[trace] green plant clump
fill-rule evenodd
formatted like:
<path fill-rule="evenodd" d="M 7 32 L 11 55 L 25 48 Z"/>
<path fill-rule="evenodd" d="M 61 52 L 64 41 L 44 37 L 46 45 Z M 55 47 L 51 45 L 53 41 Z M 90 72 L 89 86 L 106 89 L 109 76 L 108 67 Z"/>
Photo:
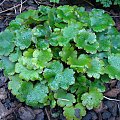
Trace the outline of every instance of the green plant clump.
<path fill-rule="evenodd" d="M 112 5 L 119 5 L 120 7 L 120 0 L 96 0 L 96 2 L 101 2 L 99 3 L 103 4 L 104 7 L 110 7 Z"/>
<path fill-rule="evenodd" d="M 78 120 L 82 118 L 86 113 L 86 109 L 91 109 L 95 108 L 99 106 L 103 97 L 103 93 L 105 89 L 104 83 L 109 82 L 110 79 L 116 79 L 120 80 L 120 34 L 114 26 L 115 24 L 111 17 L 102 10 L 98 9 L 94 9 L 90 12 L 88 12 L 82 7 L 72 6 L 74 7 L 68 6 L 61 6 L 57 8 L 51 8 L 47 6 L 40 6 L 38 10 L 31 10 L 24 12 L 17 16 L 15 20 L 11 21 L 9 25 L 6 30 L 0 33 L 0 68 L 4 70 L 4 75 L 8 77 L 10 80 L 7 87 L 11 90 L 12 94 L 16 96 L 21 102 L 25 102 L 27 105 L 35 107 L 41 107 L 49 105 L 53 108 L 57 105 L 64 108 L 64 114 L 68 120 Z"/>

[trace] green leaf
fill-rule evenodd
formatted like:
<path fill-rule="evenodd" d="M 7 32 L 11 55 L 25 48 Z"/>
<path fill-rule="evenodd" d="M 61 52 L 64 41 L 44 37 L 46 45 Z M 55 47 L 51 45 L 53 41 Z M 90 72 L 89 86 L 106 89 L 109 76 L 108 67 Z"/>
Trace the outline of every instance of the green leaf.
<path fill-rule="evenodd" d="M 39 70 L 30 70 L 28 69 L 20 63 L 16 63 L 15 68 L 15 72 L 18 73 L 19 73 L 19 77 L 27 81 L 32 80 L 30 81 L 41 80 L 40 73 L 42 72 Z"/>
<path fill-rule="evenodd" d="M 54 96 L 57 100 L 57 104 L 61 107 L 68 106 L 72 106 L 74 102 L 75 103 L 76 102 L 75 97 L 73 94 L 69 93 L 68 93 L 65 91 L 61 89 L 62 90 L 58 90 L 54 95 Z"/>
<path fill-rule="evenodd" d="M 63 67 L 62 63 L 61 63 L 58 61 L 52 61 L 54 62 L 50 62 L 47 66 L 47 69 L 46 67 L 43 73 L 44 77 L 47 79 L 52 78 L 50 77 L 55 77 L 55 76 L 63 71 Z"/>
<path fill-rule="evenodd" d="M 48 24 L 49 23 L 44 23 L 44 25 L 38 25 L 32 29 L 32 33 L 34 37 L 42 37 L 46 36 L 46 37 L 50 35 L 51 31 L 51 29 Z"/>
<path fill-rule="evenodd" d="M 10 80 L 8 84 L 8 89 L 11 90 L 12 90 L 12 94 L 15 95 L 19 95 L 19 90 L 22 84 L 22 82 L 23 82 L 21 78 L 20 79 L 18 74 L 14 75 L 16 76 L 10 76 L 9 78 Z"/>
<path fill-rule="evenodd" d="M 15 76 L 10 76 L 10 78 L 9 76 L 10 80 L 8 84 L 8 87 L 12 92 L 15 96 L 16 95 L 17 98 L 22 102 L 24 102 L 26 99 L 28 93 L 31 92 L 32 88 L 33 88 L 33 84 L 30 82 L 23 81 L 19 76 L 17 73 Z"/>
<path fill-rule="evenodd" d="M 95 59 L 92 59 L 91 63 L 91 67 L 90 65 L 87 71 L 87 75 L 90 77 L 93 77 L 99 79 L 101 74 L 104 74 L 104 62 L 101 60 L 97 58 L 93 58 Z"/>
<path fill-rule="evenodd" d="M 87 51 L 85 52 L 91 53 L 92 53 L 92 54 L 97 52 L 98 44 L 96 40 L 96 36 L 95 33 L 93 33 L 89 31 L 87 31 L 83 29 L 84 30 L 80 30 L 78 35 L 76 37 L 74 41 L 75 41 L 77 47 L 80 49 L 82 48 L 83 49 Z"/>
<path fill-rule="evenodd" d="M 43 74 L 46 79 L 48 80 L 48 84 L 51 90 L 56 90 L 60 88 L 67 89 L 68 89 L 69 85 L 70 85 L 74 84 L 75 80 L 73 74 L 74 76 L 74 71 L 71 69 L 67 68 L 63 70 L 63 66 L 60 62 L 56 61 L 52 61 L 54 62 L 49 63 L 47 68 L 45 69 Z"/>
<path fill-rule="evenodd" d="M 60 57 L 61 55 L 61 60 L 67 63 L 67 61 L 70 56 L 75 57 L 73 56 L 77 56 L 77 51 L 75 51 L 73 47 L 69 44 L 67 44 L 67 45 L 63 47 L 61 52 L 59 52 Z"/>
<path fill-rule="evenodd" d="M 10 31 L 7 29 L 5 31 L 0 33 L 0 56 L 4 56 L 2 55 L 8 56 L 14 49 L 15 44 L 14 43 L 14 34 Z"/>
<path fill-rule="evenodd" d="M 25 20 L 25 22 L 30 22 L 31 18 L 33 20 L 39 21 L 38 12 L 39 11 L 35 10 L 29 9 L 28 11 L 24 12 L 23 12 L 17 16 L 17 20 L 19 18 Z"/>
<path fill-rule="evenodd" d="M 24 22 L 24 20 L 20 18 L 16 18 L 16 19 L 10 22 L 8 28 L 14 30 L 22 28 L 21 27 L 21 26 L 24 27 L 26 26 L 23 26 Z"/>
<path fill-rule="evenodd" d="M 2 57 L 2 64 L 4 71 L 4 75 L 9 76 L 9 75 L 13 75 L 15 72 L 15 64 L 14 63 L 10 61 L 8 57 Z"/>
<path fill-rule="evenodd" d="M 100 104 L 102 99 L 103 99 L 103 94 L 101 93 L 96 89 L 93 88 L 89 90 L 89 92 L 84 93 L 81 98 L 83 106 L 86 106 L 87 109 L 90 110 L 94 108 L 99 107 Z"/>
<path fill-rule="evenodd" d="M 84 106 L 80 103 L 76 104 L 75 106 L 67 107 L 67 106 L 62 109 L 64 109 L 64 113 L 63 113 L 67 120 L 79 120 L 83 117 L 81 116 L 85 116 L 86 115 L 86 111 Z"/>
<path fill-rule="evenodd" d="M 33 53 L 32 64 L 36 66 L 37 68 L 44 69 L 42 68 L 46 67 L 47 63 L 51 60 L 53 55 L 52 54 L 50 47 L 49 49 L 45 50 L 40 50 L 36 49 Z"/>
<path fill-rule="evenodd" d="M 68 39 L 70 40 L 75 38 L 75 37 L 78 33 L 81 28 L 82 30 L 82 24 L 79 22 L 73 22 L 69 24 L 68 23 L 68 27 L 66 27 L 62 30 L 63 32 L 63 36 Z"/>
<path fill-rule="evenodd" d="M 110 38 L 109 36 L 104 36 L 103 34 L 101 35 L 100 35 L 98 40 L 99 46 L 98 50 L 101 51 L 110 51 L 111 47 L 111 43 Z"/>
<path fill-rule="evenodd" d="M 54 8 L 52 9 L 48 12 L 48 20 L 50 27 L 54 27 L 56 18 L 55 14 L 56 16 L 55 12 L 56 10 Z M 56 3 L 60 1 L 58 0 L 50 0 L 55 2 L 56 2 Z"/>
<path fill-rule="evenodd" d="M 16 33 L 16 39 L 15 37 L 16 46 L 20 47 L 21 51 L 22 50 L 29 47 L 31 44 L 31 42 L 32 34 L 30 29 L 27 30 L 23 29 L 19 29 L 21 30 L 17 30 Z"/>
<path fill-rule="evenodd" d="M 37 48 L 36 46 L 36 48 L 45 50 L 49 48 L 49 44 L 48 40 L 42 39 L 38 39 L 36 43 Z"/>
<path fill-rule="evenodd" d="M 49 82 L 49 84 L 48 84 L 51 89 L 52 90 L 56 90 L 60 88 L 67 90 L 69 87 L 71 85 L 75 83 L 75 79 L 73 75 L 74 75 L 74 71 L 71 69 L 67 68 L 62 72 L 57 74 L 54 78 L 54 79 Z"/>
<path fill-rule="evenodd" d="M 23 52 L 23 56 L 18 59 L 19 62 L 28 69 L 35 69 L 36 71 L 37 67 L 32 64 L 32 61 L 34 49 L 29 48 L 28 50 Z"/>
<path fill-rule="evenodd" d="M 43 84 L 37 83 L 39 84 L 36 84 L 29 94 L 27 96 L 26 103 L 31 106 L 36 106 L 36 108 L 39 104 L 44 103 L 45 103 L 48 97 L 47 93 L 48 95 L 48 87 Z"/>
<path fill-rule="evenodd" d="M 109 76 L 111 79 L 117 78 L 116 79 L 120 80 L 120 54 L 111 54 L 108 58 L 108 63 L 109 63 L 107 67 L 106 68 L 106 72 Z"/>
<path fill-rule="evenodd" d="M 20 56 L 21 58 L 22 54 L 19 48 L 16 48 L 16 51 L 10 54 L 9 57 L 10 61 L 15 62 L 19 59 Z"/>
<path fill-rule="evenodd" d="M 91 26 L 95 32 L 100 32 L 106 30 L 108 27 L 116 25 L 115 24 L 113 20 L 110 16 L 111 15 L 109 15 L 105 13 L 104 14 L 104 10 L 97 9 L 93 9 L 92 12 L 89 13 L 90 16 Z"/>
<path fill-rule="evenodd" d="M 120 32 L 118 35 L 114 35 L 110 36 L 111 40 L 111 44 L 112 48 L 111 52 L 114 53 L 120 53 Z"/>
<path fill-rule="evenodd" d="M 59 3 L 59 0 L 50 0 L 50 2 L 57 3 Z"/>
<path fill-rule="evenodd" d="M 27 97 L 28 94 L 31 93 L 31 92 L 33 88 L 33 84 L 31 82 L 23 81 L 21 86 L 19 90 L 19 94 L 15 96 L 22 102 L 26 101 Z"/>
<path fill-rule="evenodd" d="M 80 72 L 85 73 L 87 69 L 90 65 L 91 59 L 88 55 L 82 54 L 78 57 L 79 58 L 72 56 L 74 57 L 69 57 L 68 59 L 68 63 L 70 66 L 72 68 L 76 70 L 78 71 L 76 72 Z"/>

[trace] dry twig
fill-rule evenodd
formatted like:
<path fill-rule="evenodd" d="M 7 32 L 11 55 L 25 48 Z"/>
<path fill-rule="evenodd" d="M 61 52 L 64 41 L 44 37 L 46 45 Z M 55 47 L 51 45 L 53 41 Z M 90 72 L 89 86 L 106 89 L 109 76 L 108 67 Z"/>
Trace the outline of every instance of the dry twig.
<path fill-rule="evenodd" d="M 17 109 L 21 107 L 22 104 L 21 103 L 19 104 L 14 108 L 10 110 L 7 110 L 9 111 L 4 114 L 0 116 L 0 119 L 3 119 L 12 113 Z"/>
<path fill-rule="evenodd" d="M 0 14 L 6 12 L 15 8 L 21 6 L 21 4 L 19 4 L 17 5 L 12 7 L 0 12 Z M 26 2 L 28 1 L 26 0 L 23 2 L 22 1 L 22 5 Z"/>
<path fill-rule="evenodd" d="M 120 100 L 116 99 L 109 98 L 105 96 L 103 97 L 106 99 L 112 101 L 120 102 Z"/>
<path fill-rule="evenodd" d="M 45 110 L 48 120 L 51 120 L 47 110 L 45 107 Z"/>
<path fill-rule="evenodd" d="M 20 11 L 21 14 L 22 10 L 23 1 L 21 0 Z"/>
<path fill-rule="evenodd" d="M 7 0 L 4 0 L 0 3 L 0 7 L 5 1 Z"/>

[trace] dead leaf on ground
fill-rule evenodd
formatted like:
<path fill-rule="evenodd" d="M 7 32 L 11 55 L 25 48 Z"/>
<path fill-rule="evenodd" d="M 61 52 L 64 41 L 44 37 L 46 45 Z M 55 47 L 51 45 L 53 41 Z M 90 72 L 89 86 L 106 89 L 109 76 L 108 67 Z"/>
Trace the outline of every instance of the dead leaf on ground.
<path fill-rule="evenodd" d="M 120 93 L 120 89 L 116 88 L 114 88 L 104 93 L 105 96 L 110 97 L 118 97 L 116 96 Z"/>

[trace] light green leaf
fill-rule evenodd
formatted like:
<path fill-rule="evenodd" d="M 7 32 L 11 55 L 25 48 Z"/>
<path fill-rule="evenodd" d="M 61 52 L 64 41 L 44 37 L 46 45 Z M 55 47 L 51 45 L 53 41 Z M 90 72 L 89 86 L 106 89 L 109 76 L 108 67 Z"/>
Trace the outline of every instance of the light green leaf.
<path fill-rule="evenodd" d="M 74 57 L 69 57 L 68 59 L 68 63 L 70 66 L 72 68 L 76 70 L 78 71 L 76 72 L 80 72 L 85 73 L 87 69 L 90 65 L 91 59 L 88 55 L 82 54 L 78 57 L 79 58 L 72 56 Z"/>
<path fill-rule="evenodd" d="M 104 74 L 104 62 L 101 60 L 97 58 L 96 58 L 92 59 L 92 60 L 90 64 L 91 64 L 88 69 L 87 71 L 87 75 L 90 77 L 93 77 L 99 79 L 101 74 Z"/>
<path fill-rule="evenodd" d="M 67 44 L 67 45 L 63 47 L 61 52 L 59 52 L 60 57 L 61 55 L 61 60 L 67 63 L 67 61 L 70 56 L 74 57 L 77 56 L 77 51 L 75 51 L 73 47 L 69 44 Z"/>
<path fill-rule="evenodd" d="M 63 34 L 64 37 L 70 40 L 75 38 L 75 37 L 79 32 L 80 29 L 82 29 L 82 24 L 78 22 L 73 22 L 69 24 L 68 23 L 68 27 L 66 27 L 62 30 Z"/>
<path fill-rule="evenodd" d="M 54 95 L 54 96 L 57 100 L 57 104 L 61 107 L 68 106 L 72 106 L 74 102 L 75 103 L 76 102 L 75 97 L 73 94 L 69 93 L 68 93 L 65 91 L 61 89 L 62 90 L 58 90 Z"/>
<path fill-rule="evenodd" d="M 100 104 L 102 99 L 103 99 L 103 94 L 98 91 L 97 89 L 93 88 L 89 90 L 89 92 L 84 93 L 81 98 L 83 106 L 86 106 L 88 110 L 90 110 L 94 108 L 99 107 Z"/>
<path fill-rule="evenodd" d="M 10 80 L 8 84 L 8 87 L 12 92 L 15 96 L 16 95 L 17 98 L 22 102 L 24 102 L 26 99 L 27 95 L 31 90 L 32 92 L 33 86 L 34 85 L 30 82 L 23 81 L 19 76 L 17 73 L 15 76 L 10 76 L 10 78 L 9 76 Z"/>
<path fill-rule="evenodd" d="M 40 73 L 42 72 L 39 70 L 30 70 L 28 69 L 20 63 L 16 63 L 15 68 L 15 72 L 18 73 L 19 73 L 19 77 L 27 81 L 32 80 L 30 81 L 41 80 Z"/>
<path fill-rule="evenodd" d="M 107 67 L 106 68 L 106 72 L 109 76 L 111 79 L 117 78 L 116 79 L 120 80 L 120 54 L 113 54 L 109 56 L 108 59 L 108 63 L 109 63 Z"/>
<path fill-rule="evenodd" d="M 99 46 L 98 50 L 101 51 L 110 51 L 111 47 L 111 43 L 110 38 L 109 36 L 104 36 L 103 34 L 99 36 L 98 40 Z"/>
<path fill-rule="evenodd" d="M 49 49 L 45 50 L 40 50 L 36 49 L 33 53 L 32 64 L 36 66 L 37 68 L 44 69 L 42 68 L 46 67 L 47 63 L 51 60 L 53 55 L 52 54 L 50 47 Z"/>
<path fill-rule="evenodd" d="M 48 40 L 42 39 L 38 39 L 36 43 L 36 48 L 45 50 L 49 48 L 49 44 Z"/>
<path fill-rule="evenodd" d="M 87 51 L 85 52 L 91 53 L 92 53 L 92 54 L 97 52 L 98 44 L 96 40 L 96 36 L 95 33 L 93 33 L 89 31 L 87 31 L 83 29 L 84 30 L 80 30 L 78 35 L 76 36 L 74 41 L 75 41 L 77 47 L 80 49 L 82 48 L 83 49 Z"/>

